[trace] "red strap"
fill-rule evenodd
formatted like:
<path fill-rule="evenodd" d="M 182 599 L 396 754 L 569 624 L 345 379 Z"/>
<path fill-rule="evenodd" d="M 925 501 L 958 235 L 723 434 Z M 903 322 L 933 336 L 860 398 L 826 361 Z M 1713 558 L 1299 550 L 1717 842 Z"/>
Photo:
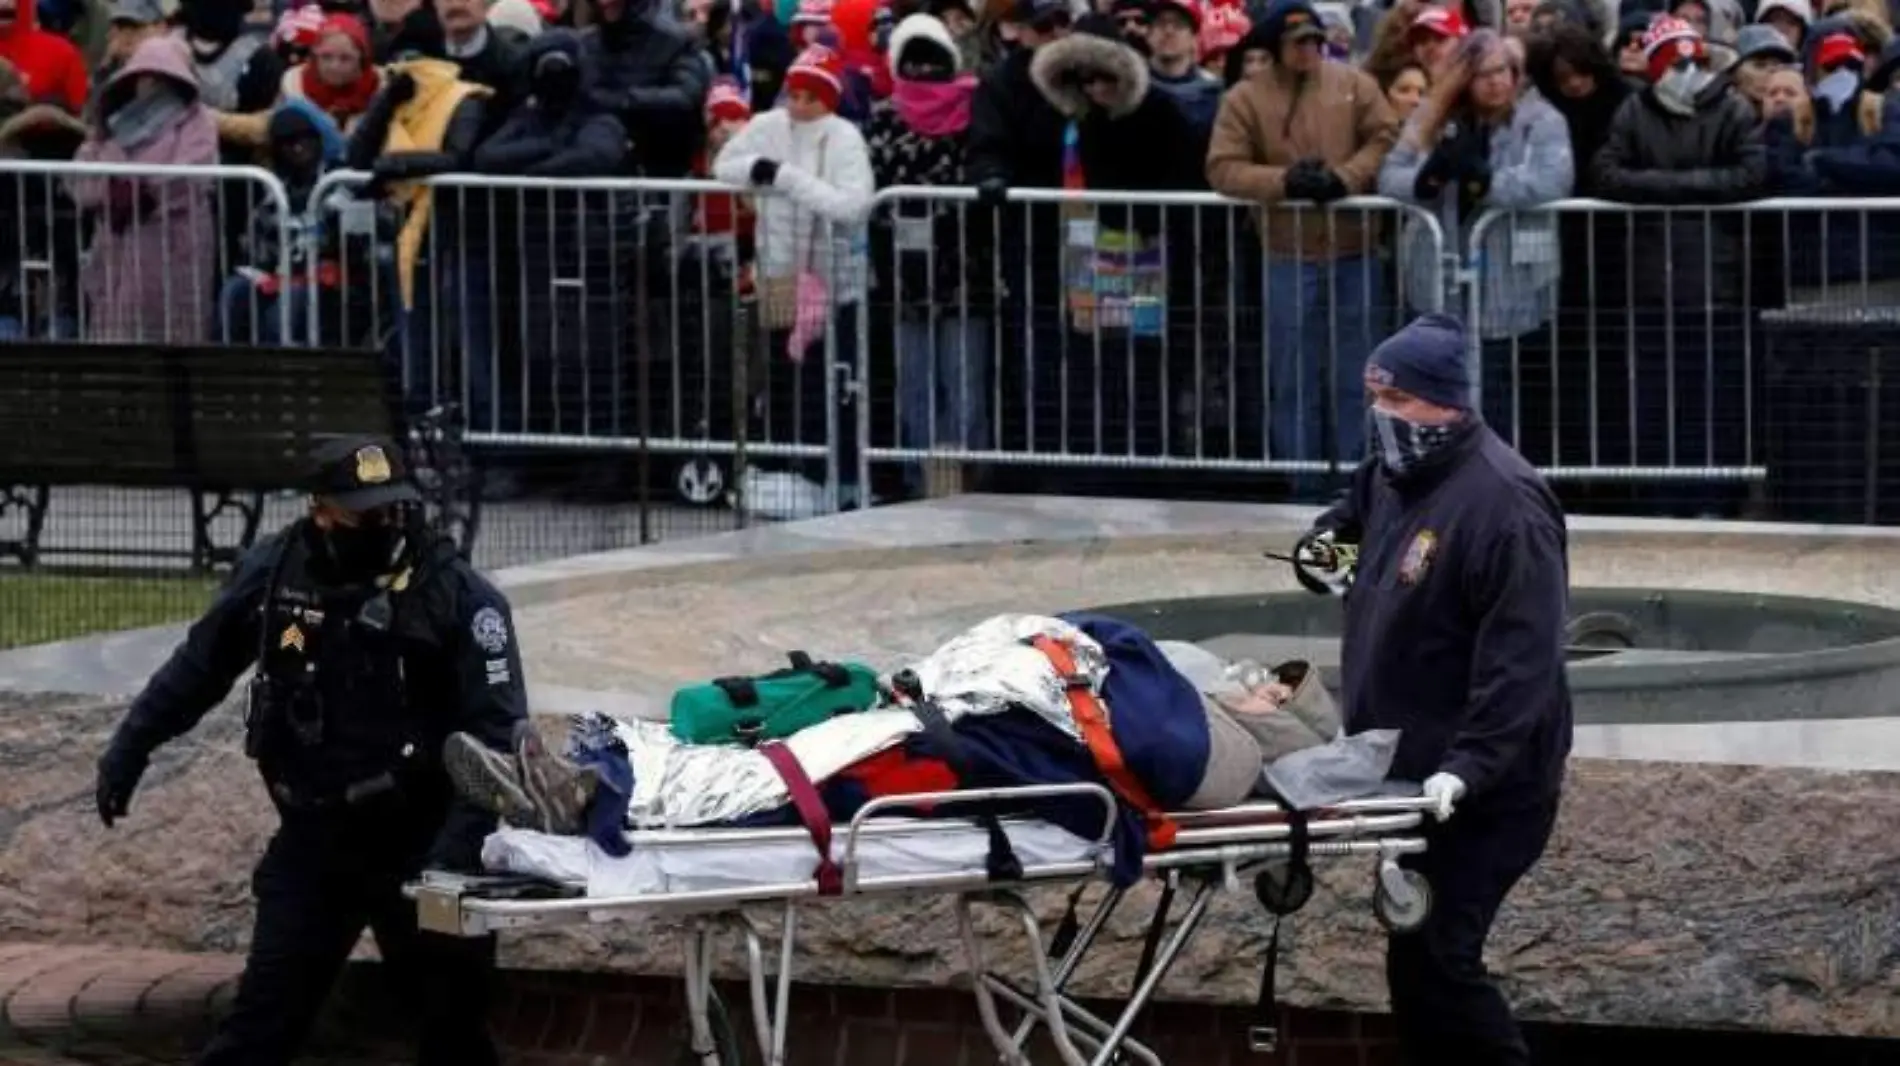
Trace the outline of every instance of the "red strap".
<path fill-rule="evenodd" d="M 1123 801 L 1141 813 L 1148 828 L 1148 843 L 1151 848 L 1162 849 L 1172 846 L 1179 828 L 1149 795 L 1143 785 L 1128 768 L 1111 731 L 1107 711 L 1085 679 L 1078 675 L 1073 655 L 1066 645 L 1045 635 L 1031 638 L 1030 644 L 1048 658 L 1064 684 L 1070 710 L 1096 767 L 1113 790 Z"/>
<path fill-rule="evenodd" d="M 843 893 L 843 875 L 831 856 L 832 825 L 827 811 L 818 791 L 791 751 L 781 743 L 775 741 L 760 745 L 756 750 L 765 756 L 786 785 L 792 803 L 819 854 L 816 874 L 820 895 L 837 896 Z"/>

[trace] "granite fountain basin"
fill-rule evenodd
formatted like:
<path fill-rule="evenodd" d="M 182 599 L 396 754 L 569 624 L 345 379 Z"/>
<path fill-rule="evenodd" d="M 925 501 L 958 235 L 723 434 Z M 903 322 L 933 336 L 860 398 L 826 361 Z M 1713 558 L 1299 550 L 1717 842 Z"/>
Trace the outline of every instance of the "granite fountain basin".
<path fill-rule="evenodd" d="M 1578 588 L 1571 591 L 1569 678 L 1579 724 L 1672 723 L 1851 719 L 1900 715 L 1900 610 L 1821 598 L 1716 591 L 1651 588 Z M 1098 610 L 1139 625 L 1157 638 L 1200 642 L 1231 659 L 1250 658 L 1266 664 L 1301 658 L 1319 666 L 1331 687 L 1337 688 L 1342 611 L 1339 600 L 1303 593 L 1194 597 L 1103 606 Z"/>

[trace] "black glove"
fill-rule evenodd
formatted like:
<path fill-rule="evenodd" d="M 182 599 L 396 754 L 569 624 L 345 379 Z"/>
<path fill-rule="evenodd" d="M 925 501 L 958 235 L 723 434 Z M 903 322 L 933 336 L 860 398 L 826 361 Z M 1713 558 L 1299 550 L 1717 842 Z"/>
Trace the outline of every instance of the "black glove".
<path fill-rule="evenodd" d="M 1323 187 L 1324 166 L 1316 159 L 1302 159 L 1288 167 L 1284 179 L 1284 199 L 1295 201 L 1318 201 Z"/>
<path fill-rule="evenodd" d="M 774 183 L 781 164 L 775 160 L 762 156 L 756 159 L 750 170 L 749 179 L 753 185 L 770 187 Z"/>
<path fill-rule="evenodd" d="M 1413 193 L 1416 200 L 1422 203 L 1429 203 L 1436 200 L 1446 183 L 1454 178 L 1456 173 L 1456 162 L 1451 141 L 1441 140 L 1420 168 L 1416 176 Z"/>
<path fill-rule="evenodd" d="M 1459 209 L 1460 217 L 1468 218 L 1473 215 L 1490 190 L 1492 175 L 1488 161 L 1480 160 L 1466 168 L 1458 182 Z"/>
<path fill-rule="evenodd" d="M 1001 208 L 1007 201 L 1008 183 L 1002 178 L 990 177 L 983 180 L 976 185 L 977 201 L 982 206 L 993 208 Z"/>
<path fill-rule="evenodd" d="M 390 100 L 397 106 L 410 102 L 415 96 L 417 88 L 414 78 L 407 72 L 398 70 L 387 75 L 384 85 L 384 90 Z"/>
<path fill-rule="evenodd" d="M 98 816 L 107 828 L 112 827 L 116 819 L 127 815 L 130 800 L 149 763 L 149 758 L 145 753 L 115 741 L 99 761 L 95 794 Z"/>
<path fill-rule="evenodd" d="M 1328 204 L 1334 201 L 1345 198 L 1350 195 L 1350 191 L 1341 178 L 1330 168 L 1320 167 L 1318 173 L 1312 199 L 1321 204 Z"/>

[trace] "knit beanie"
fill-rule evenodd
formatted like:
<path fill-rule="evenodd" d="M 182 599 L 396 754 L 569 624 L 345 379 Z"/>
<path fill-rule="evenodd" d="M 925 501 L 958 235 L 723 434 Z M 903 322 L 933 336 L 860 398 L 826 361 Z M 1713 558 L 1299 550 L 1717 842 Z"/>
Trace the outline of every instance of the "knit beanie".
<path fill-rule="evenodd" d="M 838 108 L 843 88 L 844 68 L 842 60 L 836 51 L 814 44 L 799 55 L 787 73 L 784 86 L 788 92 L 801 90 L 811 94 L 823 102 L 828 109 L 835 112 Z"/>
<path fill-rule="evenodd" d="M 707 126 L 711 127 L 726 122 L 743 122 L 751 117 L 752 111 L 749 103 L 735 80 L 728 76 L 723 76 L 714 80 L 707 95 L 704 111 Z"/>
<path fill-rule="evenodd" d="M 1454 316 L 1435 313 L 1418 317 L 1378 346 L 1367 360 L 1366 379 L 1384 387 L 1397 388 L 1433 405 L 1464 411 L 1471 408 L 1466 336 L 1462 322 Z"/>

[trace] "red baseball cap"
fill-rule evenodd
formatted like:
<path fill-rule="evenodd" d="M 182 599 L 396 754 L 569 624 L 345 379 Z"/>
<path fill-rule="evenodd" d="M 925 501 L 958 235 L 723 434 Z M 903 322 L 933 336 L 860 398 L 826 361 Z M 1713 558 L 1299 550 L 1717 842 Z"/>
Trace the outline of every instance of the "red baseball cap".
<path fill-rule="evenodd" d="M 1822 39 L 1816 47 L 1815 62 L 1818 68 L 1825 70 L 1847 61 L 1865 62 L 1866 55 L 1858 42 L 1851 34 L 1831 34 Z"/>
<path fill-rule="evenodd" d="M 1423 33 L 1459 40 L 1468 34 L 1469 29 L 1461 13 L 1456 9 L 1437 7 L 1428 7 L 1419 14 L 1410 28 L 1409 33 L 1415 35 Z"/>

